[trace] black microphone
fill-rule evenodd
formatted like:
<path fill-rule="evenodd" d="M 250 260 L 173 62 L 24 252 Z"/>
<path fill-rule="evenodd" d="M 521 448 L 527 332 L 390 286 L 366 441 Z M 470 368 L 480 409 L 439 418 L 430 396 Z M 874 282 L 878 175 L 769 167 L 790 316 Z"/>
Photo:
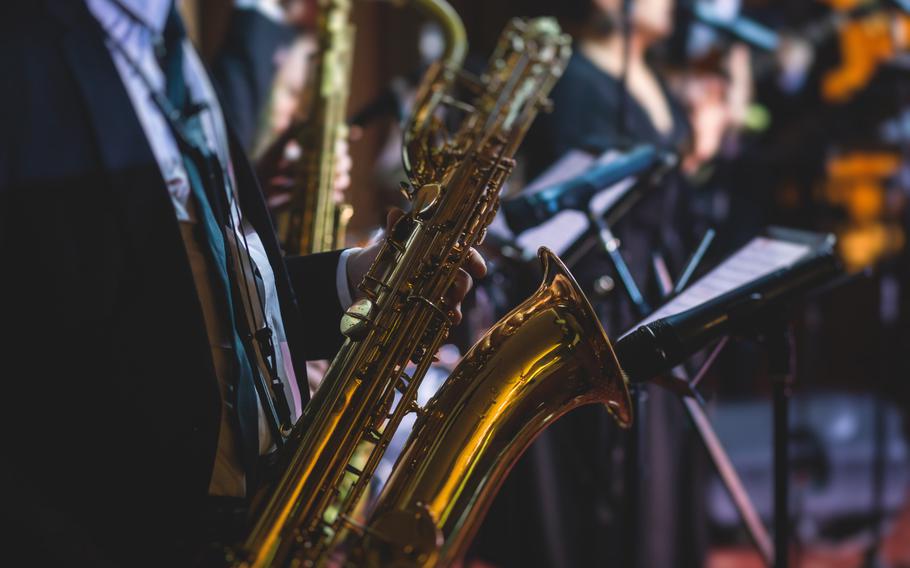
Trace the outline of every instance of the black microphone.
<path fill-rule="evenodd" d="M 608 163 L 596 164 L 577 176 L 534 193 L 517 197 L 503 201 L 502 206 L 506 221 L 512 231 L 517 235 L 544 222 L 563 210 L 575 210 L 587 213 L 590 202 L 599 192 L 629 177 L 640 176 L 658 166 L 666 163 L 667 156 L 649 145 L 643 145 Z"/>
<path fill-rule="evenodd" d="M 777 51 L 780 41 L 778 34 L 774 31 L 754 20 L 740 16 L 728 17 L 719 13 L 712 5 L 696 1 L 686 6 L 697 21 L 736 40 L 766 51 Z"/>
<path fill-rule="evenodd" d="M 622 337 L 614 346 L 620 365 L 632 382 L 645 382 L 669 371 L 714 340 L 725 335 L 749 331 L 749 327 L 758 325 L 762 318 L 771 316 L 791 302 L 829 280 L 840 271 L 839 262 L 829 249 L 789 267 L 780 269 L 696 307 L 649 323 Z"/>

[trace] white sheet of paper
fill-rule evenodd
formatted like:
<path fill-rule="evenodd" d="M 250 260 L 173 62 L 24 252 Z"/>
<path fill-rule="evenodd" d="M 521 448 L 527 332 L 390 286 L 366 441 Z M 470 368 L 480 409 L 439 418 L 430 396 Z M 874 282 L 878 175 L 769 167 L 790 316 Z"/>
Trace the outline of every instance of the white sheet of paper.
<path fill-rule="evenodd" d="M 676 314 L 699 305 L 782 268 L 792 265 L 811 251 L 810 245 L 760 236 L 755 238 L 673 299 L 642 321 L 637 324 L 625 335 L 641 326 L 661 318 Z"/>

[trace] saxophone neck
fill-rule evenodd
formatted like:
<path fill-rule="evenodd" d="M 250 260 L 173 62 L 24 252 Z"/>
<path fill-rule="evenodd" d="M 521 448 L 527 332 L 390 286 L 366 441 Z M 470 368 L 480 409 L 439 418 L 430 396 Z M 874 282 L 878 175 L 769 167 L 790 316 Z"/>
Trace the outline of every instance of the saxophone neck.
<path fill-rule="evenodd" d="M 460 69 L 466 56 L 467 48 L 467 38 L 463 21 L 452 6 L 444 0 L 409 0 L 422 12 L 441 27 L 445 40 L 445 50 L 440 62 L 446 67 L 454 69 Z"/>
<path fill-rule="evenodd" d="M 402 160 L 406 175 L 413 185 L 418 186 L 427 179 L 427 171 L 415 171 L 414 164 L 427 162 L 427 155 L 412 155 L 412 153 L 422 154 L 420 147 L 424 146 L 423 135 L 430 120 L 461 68 L 467 52 L 467 36 L 463 22 L 453 7 L 446 0 L 391 0 L 396 6 L 412 5 L 441 28 L 445 39 L 445 50 L 440 60 L 436 61 L 427 72 L 417 90 L 412 112 L 403 126 L 403 137 Z"/>

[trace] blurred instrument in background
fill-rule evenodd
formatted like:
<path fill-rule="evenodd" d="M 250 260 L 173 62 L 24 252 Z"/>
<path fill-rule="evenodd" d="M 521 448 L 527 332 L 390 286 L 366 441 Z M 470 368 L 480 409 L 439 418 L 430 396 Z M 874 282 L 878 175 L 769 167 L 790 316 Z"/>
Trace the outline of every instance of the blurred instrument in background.
<path fill-rule="evenodd" d="M 346 227 L 353 213 L 351 205 L 336 200 L 334 184 L 338 146 L 349 136 L 346 121 L 354 47 L 355 28 L 350 22 L 351 0 L 318 0 L 317 44 L 317 61 L 307 88 L 303 90 L 298 105 L 298 119 L 304 123 L 295 139 L 301 152 L 294 169 L 294 182 L 291 199 L 281 221 L 283 246 L 287 254 L 311 254 L 344 247 Z"/>

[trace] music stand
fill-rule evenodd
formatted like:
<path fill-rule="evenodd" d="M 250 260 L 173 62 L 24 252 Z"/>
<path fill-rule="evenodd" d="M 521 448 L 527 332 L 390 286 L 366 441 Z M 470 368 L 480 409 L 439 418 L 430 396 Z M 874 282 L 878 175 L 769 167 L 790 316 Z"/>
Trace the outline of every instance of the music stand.
<path fill-rule="evenodd" d="M 772 541 L 738 475 L 704 411 L 704 402 L 696 389 L 728 342 L 727 337 L 722 337 L 691 380 L 682 366 L 674 369 L 675 378 L 655 377 L 652 381 L 679 396 L 688 415 L 734 505 L 739 513 L 753 542 L 767 565 L 782 568 L 788 565 L 789 537 L 788 398 L 793 379 L 793 359 L 792 336 L 788 322 L 774 312 L 757 325 L 768 355 L 774 403 L 774 537 Z M 764 236 L 758 237 L 729 257 L 716 268 L 680 293 L 635 328 L 687 310 L 789 265 L 793 265 L 807 256 L 830 250 L 833 245 L 833 236 L 776 228 L 770 228 Z M 696 254 L 683 274 L 691 274 L 694 270 L 691 265 L 700 261 L 704 248 L 700 247 L 701 255 Z M 668 286 L 664 291 L 670 295 L 674 290 Z M 617 345 L 627 336 L 630 332 L 621 337 Z"/>

